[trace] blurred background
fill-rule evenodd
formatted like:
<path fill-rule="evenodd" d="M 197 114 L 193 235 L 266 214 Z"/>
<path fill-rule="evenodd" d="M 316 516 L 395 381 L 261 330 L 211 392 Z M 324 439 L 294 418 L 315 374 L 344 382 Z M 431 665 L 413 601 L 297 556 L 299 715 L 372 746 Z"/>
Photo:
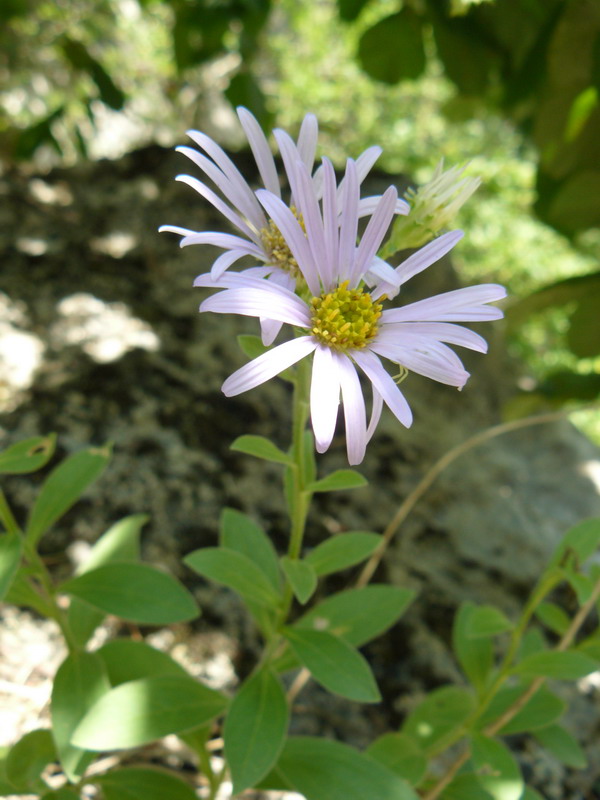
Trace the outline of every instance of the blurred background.
<path fill-rule="evenodd" d="M 0 160 L 6 177 L 13 169 L 40 173 L 86 160 L 115 159 L 152 142 L 167 148 L 183 141 L 186 128 L 199 127 L 233 150 L 244 145 L 232 108 L 241 103 L 251 109 L 265 127 L 282 126 L 294 132 L 307 110 L 317 113 L 321 129 L 320 152 L 329 154 L 338 165 L 374 142 L 385 148 L 379 166 L 390 172 L 402 172 L 418 183 L 428 180 L 441 157 L 448 166 L 468 163 L 467 175 L 483 177 L 483 184 L 456 221 L 469 232 L 455 256 L 455 265 L 464 281 L 505 283 L 512 298 L 508 316 L 509 349 L 524 365 L 519 394 L 508 403 L 506 415 L 529 414 L 543 406 L 591 402 L 600 394 L 600 104 L 600 2 L 594 0 L 5 0 L 0 5 Z M 600 442 L 600 425 L 595 414 L 583 412 L 574 419 Z"/>

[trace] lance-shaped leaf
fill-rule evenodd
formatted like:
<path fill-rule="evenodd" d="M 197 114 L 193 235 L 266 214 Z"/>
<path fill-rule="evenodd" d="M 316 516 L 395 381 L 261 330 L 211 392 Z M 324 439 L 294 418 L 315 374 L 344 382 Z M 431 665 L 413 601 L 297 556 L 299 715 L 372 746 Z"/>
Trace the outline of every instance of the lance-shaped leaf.
<path fill-rule="evenodd" d="M 309 484 L 306 488 L 307 492 L 315 493 L 360 488 L 365 486 L 369 483 L 361 474 L 354 470 L 348 469 L 341 469 L 334 472 L 322 479 Z"/>
<path fill-rule="evenodd" d="M 146 564 L 120 563 L 103 565 L 64 583 L 59 587 L 60 591 L 76 597 L 108 614 L 113 614 L 127 620 L 141 624 L 161 625 L 190 620 L 198 616 L 199 610 L 193 597 L 174 577 Z"/>
<path fill-rule="evenodd" d="M 295 596 L 301 604 L 305 604 L 310 598 L 316 589 L 317 583 L 317 575 L 311 564 L 305 561 L 294 559 L 284 556 L 281 560 L 281 565 Z"/>
<path fill-rule="evenodd" d="M 77 781 L 94 758 L 93 754 L 71 744 L 71 737 L 78 724 L 95 702 L 110 690 L 110 685 L 101 659 L 94 653 L 75 653 L 66 657 L 56 675 L 51 698 L 52 730 L 56 746 L 63 769 L 70 781 Z"/>
<path fill-rule="evenodd" d="M 0 601 L 5 597 L 14 579 L 19 568 L 21 558 L 22 546 L 22 538 L 18 534 L 12 533 L 0 534 Z"/>
<path fill-rule="evenodd" d="M 56 433 L 45 437 L 33 437 L 16 443 L 0 453 L 0 473 L 11 474 L 22 474 L 34 472 L 44 466 L 54 453 L 56 438 Z"/>
<path fill-rule="evenodd" d="M 108 642 L 95 652 L 103 661 L 110 683 L 113 687 L 126 682 L 142 678 L 161 675 L 173 675 L 188 676 L 186 670 L 177 662 L 166 653 L 156 649 L 144 642 L 128 639 L 116 639 Z"/>
<path fill-rule="evenodd" d="M 552 558 L 550 566 L 556 566 L 564 563 L 565 560 L 571 552 L 575 557 L 578 565 L 582 564 L 595 553 L 600 545 L 600 518 L 592 518 L 579 523 L 569 530 L 563 538 L 557 548 Z"/>
<path fill-rule="evenodd" d="M 220 715 L 227 707 L 227 699 L 220 693 L 206 687 L 188 676 L 162 675 L 126 682 L 114 688 L 106 694 L 90 709 L 77 728 L 72 740 L 75 745 L 94 751 L 99 751 L 137 747 L 169 734 L 185 732 L 198 727 Z"/>
<path fill-rule="evenodd" d="M 474 607 L 472 612 L 468 615 L 465 632 L 467 637 L 472 638 L 491 637 L 511 630 L 514 626 L 502 612 L 494 606 L 488 605 Z"/>
<path fill-rule="evenodd" d="M 197 796 L 192 787 L 175 774 L 155 768 L 126 767 L 113 770 L 94 778 L 94 782 L 101 787 L 104 800 L 168 800 L 196 800 Z"/>
<path fill-rule="evenodd" d="M 475 638 L 470 635 L 472 617 L 477 613 L 477 607 L 471 603 L 464 603 L 459 609 L 455 616 L 452 635 L 454 652 L 464 672 L 478 691 L 482 690 L 493 665 L 493 644 L 490 638 L 485 637 Z"/>
<path fill-rule="evenodd" d="M 416 741 L 404 733 L 387 733 L 375 740 L 367 749 L 367 754 L 407 781 L 414 786 L 418 784 L 425 774 L 427 767 L 427 759 Z"/>
<path fill-rule="evenodd" d="M 204 548 L 195 551 L 184 558 L 184 562 L 192 569 L 204 577 L 229 587 L 246 599 L 257 604 L 268 607 L 277 606 L 281 598 L 280 594 L 274 588 L 270 580 L 256 564 L 243 554 L 226 548 Z"/>
<path fill-rule="evenodd" d="M 475 702 L 472 692 L 465 688 L 452 686 L 444 686 L 430 692 L 420 704 L 407 717 L 402 727 L 402 732 L 410 737 L 424 749 L 433 745 L 441 738 L 464 722 L 475 709 Z"/>
<path fill-rule="evenodd" d="M 234 440 L 231 446 L 232 450 L 255 456 L 260 459 L 280 464 L 289 465 L 293 463 L 292 458 L 268 439 L 264 437 L 255 435 L 243 435 Z"/>
<path fill-rule="evenodd" d="M 589 674 L 598 670 L 598 662 L 583 653 L 572 651 L 561 652 L 555 651 L 544 651 L 528 656 L 515 667 L 513 671 L 518 674 L 531 677 L 540 676 L 551 678 L 567 680 L 577 680 Z"/>
<path fill-rule="evenodd" d="M 381 697 L 369 665 L 362 655 L 344 640 L 325 632 L 289 628 L 284 633 L 292 650 L 298 659 L 311 673 L 316 681 L 332 692 L 355 701 L 376 703 L 380 701 Z"/>
<path fill-rule="evenodd" d="M 531 731 L 546 727 L 561 717 L 565 710 L 565 703 L 545 687 L 541 687 L 512 718 L 509 722 L 499 730 L 499 735 L 506 735 Z M 526 685 L 505 687 L 498 692 L 480 719 L 478 725 L 482 729 L 496 720 L 526 692 Z"/>
<path fill-rule="evenodd" d="M 564 728 L 559 725 L 552 725 L 535 732 L 535 736 L 543 747 L 562 763 L 570 767 L 577 769 L 584 769 L 587 765 L 587 758 L 582 748 L 572 734 Z"/>
<path fill-rule="evenodd" d="M 51 731 L 46 729 L 38 729 L 27 733 L 9 749 L 4 766 L 6 779 L 12 791 L 8 791 L 7 794 L 28 793 L 43 791 L 46 785 L 41 778 L 42 772 L 48 764 L 56 760 L 56 750 L 52 736 Z"/>
<path fill-rule="evenodd" d="M 301 737 L 292 737 L 287 742 L 274 771 L 285 784 L 309 800 L 393 800 L 417 800 L 417 796 L 407 782 L 367 755 L 359 752 L 350 746 L 323 738 Z"/>
<path fill-rule="evenodd" d="M 478 779 L 482 787 L 496 800 L 520 800 L 524 787 L 524 781 L 519 766 L 509 751 L 500 741 L 479 735 L 473 735 L 472 740 L 472 760 L 479 774 Z"/>
<path fill-rule="evenodd" d="M 275 591 L 279 592 L 281 579 L 276 552 L 270 539 L 259 525 L 246 515 L 234 509 L 225 508 L 221 514 L 220 525 L 220 547 L 234 550 L 250 559 L 264 573 L 271 583 Z"/>
<path fill-rule="evenodd" d="M 278 679 L 267 669 L 261 669 L 246 682 L 235 696 L 227 715 L 224 728 L 225 757 L 232 776 L 234 796 L 240 793 L 245 789 L 252 787 L 266 775 L 278 758 L 285 741 L 289 719 L 289 712 L 285 694 Z"/>
<path fill-rule="evenodd" d="M 382 542 L 382 537 L 374 533 L 357 531 L 339 534 L 321 543 L 306 556 L 305 560 L 312 565 L 318 576 L 328 575 L 355 565 L 368 558 Z"/>
<path fill-rule="evenodd" d="M 97 448 L 81 451 L 67 458 L 53 470 L 43 485 L 31 512 L 26 532 L 28 539 L 34 546 L 46 531 L 75 503 L 90 484 L 99 477 L 105 468 L 110 457 L 110 447 Z"/>

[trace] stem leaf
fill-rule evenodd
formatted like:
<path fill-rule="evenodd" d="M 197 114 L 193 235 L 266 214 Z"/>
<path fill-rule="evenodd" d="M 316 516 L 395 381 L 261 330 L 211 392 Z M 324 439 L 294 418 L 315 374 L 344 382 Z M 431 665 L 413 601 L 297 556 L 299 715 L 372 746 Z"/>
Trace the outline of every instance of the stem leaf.
<path fill-rule="evenodd" d="M 307 555 L 305 561 L 311 564 L 318 576 L 328 575 L 355 565 L 365 560 L 375 551 L 382 541 L 382 537 L 374 533 L 357 531 L 344 533 L 334 536 L 320 544 Z"/>
<path fill-rule="evenodd" d="M 0 601 L 3 599 L 9 590 L 12 583 L 19 568 L 22 550 L 22 537 L 15 533 L 5 533 L 0 536 Z"/>
<path fill-rule="evenodd" d="M 37 729 L 27 733 L 9 749 L 4 766 L 6 778 L 13 791 L 7 794 L 18 793 L 42 792 L 45 785 L 41 778 L 41 773 L 48 764 L 56 760 L 57 755 L 51 731 L 47 729 Z"/>
<path fill-rule="evenodd" d="M 527 677 L 535 677 L 539 676 L 563 680 L 577 680 L 599 669 L 598 662 L 583 653 L 572 651 L 559 652 L 555 651 L 542 651 L 528 656 L 515 667 L 513 672 Z"/>
<path fill-rule="evenodd" d="M 18 442 L 0 453 L 0 473 L 11 474 L 23 474 L 36 471 L 45 465 L 53 455 L 56 442 L 56 433 L 43 437 L 34 437 Z"/>
<path fill-rule="evenodd" d="M 366 486 L 369 482 L 361 474 L 354 470 L 350 469 L 341 469 L 334 472 L 322 479 L 309 484 L 306 488 L 306 492 L 313 493 L 359 488 Z"/>
<path fill-rule="evenodd" d="M 244 453 L 268 461 L 288 465 L 293 464 L 293 459 L 268 439 L 266 437 L 255 435 L 242 435 L 234 440 L 230 447 L 232 450 Z"/>
<path fill-rule="evenodd" d="M 579 769 L 584 769 L 587 765 L 587 759 L 583 750 L 571 733 L 561 726 L 557 725 L 552 725 L 535 732 L 535 736 L 543 747 L 547 750 L 562 763 L 567 766 Z"/>
<path fill-rule="evenodd" d="M 113 687 L 130 681 L 153 676 L 164 675 L 172 675 L 187 676 L 186 670 L 166 653 L 156 649 L 144 642 L 128 639 L 116 639 L 108 642 L 95 652 L 101 658 L 107 673 L 108 679 Z"/>
<path fill-rule="evenodd" d="M 288 580 L 294 594 L 300 603 L 304 605 L 308 601 L 315 591 L 317 584 L 317 575 L 312 565 L 306 561 L 294 559 L 284 555 L 280 562 L 283 570 Z"/>
<path fill-rule="evenodd" d="M 500 741 L 476 734 L 472 738 L 472 760 L 479 773 L 478 779 L 482 787 L 496 800 L 520 800 L 524 787 L 524 781 L 519 766 L 510 752 Z"/>
<path fill-rule="evenodd" d="M 407 781 L 413 786 L 417 786 L 425 774 L 427 767 L 427 759 L 415 740 L 403 733 L 385 733 L 372 743 L 365 752 L 370 756 Z"/>
<path fill-rule="evenodd" d="M 161 769 L 151 768 L 127 767 L 109 771 L 103 775 L 94 778 L 94 782 L 101 787 L 104 800 L 160 800 L 195 800 L 197 796 L 191 786 L 172 773 Z"/>

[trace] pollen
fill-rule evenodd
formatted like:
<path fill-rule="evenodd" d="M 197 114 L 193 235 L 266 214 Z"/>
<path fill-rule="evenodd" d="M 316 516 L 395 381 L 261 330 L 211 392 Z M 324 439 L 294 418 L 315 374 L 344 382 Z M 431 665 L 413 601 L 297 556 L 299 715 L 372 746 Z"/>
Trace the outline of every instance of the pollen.
<path fill-rule="evenodd" d="M 345 281 L 331 293 L 323 294 L 319 297 L 313 297 L 311 301 L 312 310 L 311 325 L 311 332 L 318 340 L 334 349 L 341 350 L 363 349 L 377 336 L 378 322 L 382 312 L 382 304 L 373 301 L 369 293 L 360 288 L 348 289 L 349 282 Z"/>
<path fill-rule="evenodd" d="M 296 260 L 293 256 L 283 235 L 272 219 L 270 220 L 267 227 L 260 229 L 260 237 L 265 251 L 269 258 L 270 265 L 277 267 L 289 273 L 294 277 L 301 277 L 301 273 Z M 297 212 L 296 208 L 292 206 L 290 210 L 298 220 L 303 231 L 305 231 L 302 215 Z"/>

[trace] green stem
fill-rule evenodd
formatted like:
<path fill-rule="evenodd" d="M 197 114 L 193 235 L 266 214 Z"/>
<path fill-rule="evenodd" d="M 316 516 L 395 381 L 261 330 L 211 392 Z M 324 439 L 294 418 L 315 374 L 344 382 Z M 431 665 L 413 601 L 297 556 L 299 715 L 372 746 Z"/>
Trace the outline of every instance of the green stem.
<path fill-rule="evenodd" d="M 23 534 L 9 506 L 5 496 L 2 490 L 0 490 L 0 520 L 4 526 L 7 532 L 23 536 Z"/>

